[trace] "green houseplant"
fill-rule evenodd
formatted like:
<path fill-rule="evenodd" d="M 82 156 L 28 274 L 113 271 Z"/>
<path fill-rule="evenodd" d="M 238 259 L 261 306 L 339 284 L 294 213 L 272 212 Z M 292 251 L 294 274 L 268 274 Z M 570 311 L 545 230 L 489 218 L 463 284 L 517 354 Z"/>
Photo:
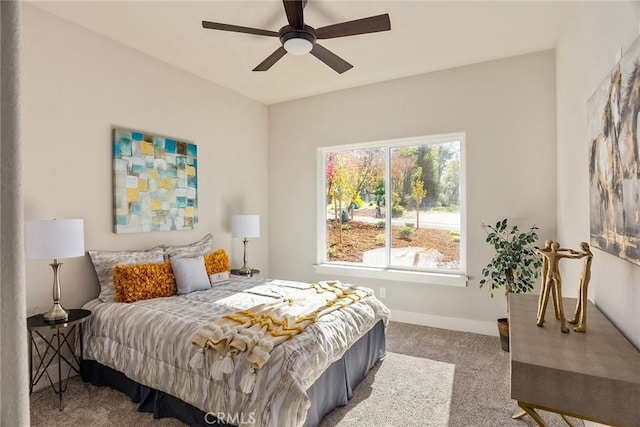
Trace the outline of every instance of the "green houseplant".
<path fill-rule="evenodd" d="M 489 262 L 482 270 L 482 279 L 478 282 L 481 288 L 486 285 L 490 286 L 490 296 L 494 297 L 494 290 L 504 287 L 508 305 L 508 298 L 510 293 L 525 293 L 534 290 L 535 281 L 539 276 L 543 260 L 537 253 L 538 246 L 534 246 L 538 239 L 537 231 L 538 227 L 534 225 L 527 231 L 521 232 L 517 226 L 510 226 L 506 218 L 493 225 L 482 224 L 483 229 L 487 232 L 486 242 L 494 248 L 495 254 Z M 508 318 L 502 318 L 497 320 L 500 334 L 502 349 L 509 352 L 508 325 Z"/>

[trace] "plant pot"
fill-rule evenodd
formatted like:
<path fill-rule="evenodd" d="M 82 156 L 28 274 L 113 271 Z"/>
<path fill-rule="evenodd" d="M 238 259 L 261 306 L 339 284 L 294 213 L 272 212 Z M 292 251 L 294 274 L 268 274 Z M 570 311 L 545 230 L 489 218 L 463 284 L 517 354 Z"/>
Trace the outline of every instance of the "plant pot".
<path fill-rule="evenodd" d="M 498 329 L 500 337 L 501 347 L 503 351 L 509 352 L 509 323 L 508 318 L 498 318 L 497 321 Z"/>

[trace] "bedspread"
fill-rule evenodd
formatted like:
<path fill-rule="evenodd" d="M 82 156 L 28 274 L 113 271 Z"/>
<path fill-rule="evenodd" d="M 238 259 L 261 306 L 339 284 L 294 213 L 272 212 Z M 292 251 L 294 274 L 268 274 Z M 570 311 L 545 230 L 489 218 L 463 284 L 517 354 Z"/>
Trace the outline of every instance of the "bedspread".
<path fill-rule="evenodd" d="M 234 372 L 219 379 L 212 379 L 209 370 L 216 352 L 206 353 L 204 363 L 195 369 L 188 364 L 199 349 L 190 343 L 196 331 L 225 315 L 284 298 L 298 298 L 308 291 L 309 284 L 288 281 L 257 278 L 235 278 L 224 284 L 215 286 L 210 290 L 179 296 L 142 301 L 126 304 L 93 300 L 84 306 L 93 312 L 84 329 L 84 357 L 118 370 L 133 380 L 170 394 L 207 412 L 213 413 L 224 421 L 244 426 L 302 426 L 310 404 L 306 391 L 330 364 L 339 359 L 347 349 L 381 319 L 388 320 L 389 310 L 364 287 L 367 296 L 356 302 L 329 313 L 308 326 L 303 332 L 275 347 L 272 351 L 268 361 L 257 373 L 252 393 L 244 393 L 240 386 L 243 374 L 251 367 L 245 357 L 236 357 Z"/>

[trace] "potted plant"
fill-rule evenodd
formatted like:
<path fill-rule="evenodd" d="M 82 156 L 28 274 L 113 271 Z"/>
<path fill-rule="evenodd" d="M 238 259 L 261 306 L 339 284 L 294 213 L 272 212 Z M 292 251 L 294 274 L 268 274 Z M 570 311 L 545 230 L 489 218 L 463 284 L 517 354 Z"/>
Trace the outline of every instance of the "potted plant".
<path fill-rule="evenodd" d="M 507 315 L 509 293 L 524 293 L 532 291 L 536 280 L 539 276 L 543 261 L 536 251 L 538 247 L 534 245 L 538 239 L 537 231 L 538 227 L 534 225 L 527 232 L 521 232 L 517 226 L 509 226 L 506 218 L 493 225 L 482 224 L 483 229 L 487 232 L 486 242 L 490 244 L 495 250 L 495 254 L 489 262 L 482 270 L 482 279 L 478 282 L 481 289 L 485 284 L 490 286 L 492 299 L 496 289 L 504 287 L 507 300 Z M 498 319 L 498 326 L 503 350 L 509 351 L 509 330 L 508 317 Z"/>

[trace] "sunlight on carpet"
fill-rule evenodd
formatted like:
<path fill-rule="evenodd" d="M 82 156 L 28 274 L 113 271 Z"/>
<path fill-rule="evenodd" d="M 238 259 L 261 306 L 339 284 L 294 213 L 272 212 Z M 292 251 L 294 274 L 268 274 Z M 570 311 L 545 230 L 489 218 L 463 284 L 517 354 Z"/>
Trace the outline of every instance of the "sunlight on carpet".
<path fill-rule="evenodd" d="M 450 408 L 454 377 L 455 365 L 396 353 L 388 352 L 385 360 L 376 366 L 356 389 L 348 413 L 338 408 L 326 416 L 321 425 L 325 427 L 334 426 L 353 426 L 366 425 L 372 427 L 396 426 L 399 414 L 402 414 L 403 425 L 438 427 L 448 426 Z"/>

